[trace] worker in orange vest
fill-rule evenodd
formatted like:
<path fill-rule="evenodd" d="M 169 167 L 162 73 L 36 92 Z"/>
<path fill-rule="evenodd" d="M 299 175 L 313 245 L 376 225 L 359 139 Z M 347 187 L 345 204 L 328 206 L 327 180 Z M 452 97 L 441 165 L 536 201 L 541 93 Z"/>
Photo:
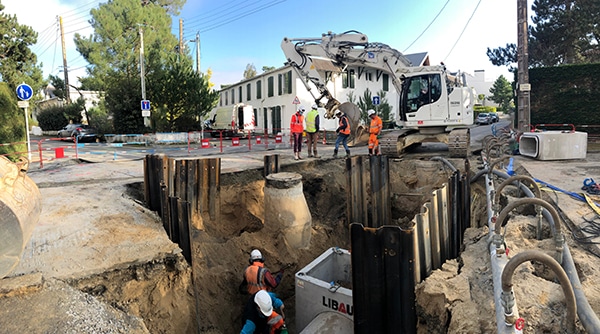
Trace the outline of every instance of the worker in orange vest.
<path fill-rule="evenodd" d="M 346 157 L 350 157 L 350 151 L 347 142 L 351 132 L 350 123 L 348 118 L 345 113 L 339 110 L 335 114 L 338 119 L 338 127 L 336 130 L 337 136 L 335 144 L 333 157 L 336 158 L 338 154 L 339 145 L 342 144 L 346 152 Z"/>
<path fill-rule="evenodd" d="M 302 138 L 304 130 L 304 118 L 303 114 L 305 110 L 304 106 L 300 106 L 297 111 L 292 117 L 290 122 L 290 126 L 291 132 L 293 139 L 293 143 L 294 159 L 297 160 L 302 159 L 300 154 L 301 152 Z"/>
<path fill-rule="evenodd" d="M 369 156 L 376 155 L 381 155 L 378 137 L 380 134 L 383 126 L 381 118 L 376 114 L 375 110 L 369 108 L 368 112 L 368 116 L 371 120 L 369 134 L 370 132 L 368 144 Z"/>
<path fill-rule="evenodd" d="M 284 307 L 283 302 L 272 293 L 268 293 L 262 289 L 250 297 L 245 307 L 243 317 L 243 327 L 239 334 L 278 334 L 287 333 L 287 329 L 284 320 L 283 309 Z M 278 313 L 273 309 L 279 309 Z"/>
<path fill-rule="evenodd" d="M 253 294 L 261 290 L 271 291 L 278 286 L 283 276 L 283 270 L 281 270 L 274 275 L 265 267 L 264 262 L 265 260 L 261 253 L 258 249 L 254 249 L 251 253 L 249 261 L 250 265 L 245 269 L 243 280 L 239 287 L 240 293 L 244 293 L 246 289 L 248 294 Z"/>

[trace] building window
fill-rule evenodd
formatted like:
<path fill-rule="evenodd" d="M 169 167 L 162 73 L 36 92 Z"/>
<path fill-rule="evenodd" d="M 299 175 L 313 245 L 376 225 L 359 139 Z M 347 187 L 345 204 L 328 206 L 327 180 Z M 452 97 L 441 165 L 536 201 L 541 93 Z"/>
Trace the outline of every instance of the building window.
<path fill-rule="evenodd" d="M 261 100 L 262 96 L 261 81 L 257 81 L 256 84 L 256 98 Z"/>
<path fill-rule="evenodd" d="M 238 99 L 238 103 L 241 103 L 242 101 L 242 86 L 239 86 L 238 91 L 239 94 Z"/>
<path fill-rule="evenodd" d="M 284 84 L 282 83 L 284 82 L 283 78 L 283 74 L 278 74 L 278 95 L 282 95 L 283 93 Z"/>
<path fill-rule="evenodd" d="M 389 91 L 389 75 L 387 74 L 383 74 L 382 77 L 382 87 L 383 91 Z"/>
<path fill-rule="evenodd" d="M 348 70 L 347 70 L 342 73 L 342 88 L 355 88 L 355 71 L 352 69 Z"/>
<path fill-rule="evenodd" d="M 233 89 L 231 89 L 231 96 L 232 104 L 235 104 L 235 90 Z"/>
<path fill-rule="evenodd" d="M 272 76 L 271 75 L 268 79 L 268 97 L 273 97 L 274 95 L 274 77 Z"/>
<path fill-rule="evenodd" d="M 223 94 L 222 92 L 219 100 L 219 106 L 221 106 L 222 108 L 223 104 Z"/>
<path fill-rule="evenodd" d="M 251 85 L 249 82 L 246 87 L 247 89 L 246 88 L 247 92 L 247 95 L 246 93 L 247 98 L 246 98 L 248 102 L 251 98 Z"/>
<path fill-rule="evenodd" d="M 293 93 L 292 92 L 292 74 L 291 70 L 290 70 L 283 75 L 283 81 L 284 85 L 283 92 L 289 94 Z"/>
<path fill-rule="evenodd" d="M 225 105 L 228 105 L 228 92 L 225 92 Z"/>

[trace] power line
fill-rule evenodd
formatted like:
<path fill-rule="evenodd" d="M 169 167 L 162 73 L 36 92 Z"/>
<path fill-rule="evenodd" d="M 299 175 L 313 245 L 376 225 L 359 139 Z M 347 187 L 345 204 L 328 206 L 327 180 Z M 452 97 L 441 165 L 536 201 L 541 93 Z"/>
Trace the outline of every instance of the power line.
<path fill-rule="evenodd" d="M 429 24 L 417 38 L 402 52 L 405 52 L 424 34 L 436 20 L 446 7 L 450 0 L 447 0 L 443 7 L 441 9 L 431 22 Z"/>
<path fill-rule="evenodd" d="M 89 16 L 89 10 L 97 5 L 100 1 L 96 0 L 83 5 L 63 13 L 59 16 L 63 16 L 63 19 L 78 15 L 82 13 L 87 11 Z M 74 13 L 71 12 L 76 12 Z M 68 13 L 73 13 L 71 14 Z"/>
<path fill-rule="evenodd" d="M 457 44 L 465 31 L 468 25 L 473 17 L 479 6 L 481 2 L 481 0 L 479 0 L 473 12 L 468 20 L 465 25 L 459 36 L 447 55 L 446 56 L 444 59 L 444 61 L 447 59 Z"/>
<path fill-rule="evenodd" d="M 198 16 L 187 21 L 187 22 L 192 23 L 203 20 L 203 19 L 215 17 L 221 17 L 220 13 L 225 12 L 234 7 L 235 7 L 236 2 L 235 0 L 227 3 L 219 7 L 215 8 L 212 9 Z M 245 0 L 245 1 L 241 3 L 237 3 L 237 5 L 240 5 L 247 2 L 252 1 L 250 0 Z M 235 4 L 232 6 L 227 6 L 231 4 Z M 212 13 L 210 12 L 214 12 L 213 14 L 209 14 L 207 13 Z"/>
<path fill-rule="evenodd" d="M 202 33 L 212 30 L 227 24 L 238 20 L 258 12 L 269 8 L 284 2 L 287 0 L 275 0 L 260 7 L 254 8 L 251 10 L 243 13 L 227 20 L 227 19 L 223 22 L 218 23 L 206 26 L 204 26 L 201 24 L 190 27 L 190 30 L 197 30 Z M 190 35 L 185 35 L 186 40 L 191 38 Z"/>

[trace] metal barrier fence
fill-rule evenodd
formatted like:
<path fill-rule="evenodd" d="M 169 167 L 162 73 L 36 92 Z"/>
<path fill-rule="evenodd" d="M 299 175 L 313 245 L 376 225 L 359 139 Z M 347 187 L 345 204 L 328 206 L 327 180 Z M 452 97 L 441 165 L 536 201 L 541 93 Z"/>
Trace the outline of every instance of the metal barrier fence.
<path fill-rule="evenodd" d="M 292 138 L 285 127 L 276 131 L 261 129 L 237 133 L 230 137 L 231 131 L 221 130 L 190 132 L 168 133 L 133 134 L 104 134 L 105 142 L 80 142 L 75 138 L 45 138 L 38 140 L 30 140 L 30 150 L 26 151 L 18 150 L 3 155 L 9 157 L 28 156 L 31 164 L 39 163 L 39 167 L 43 168 L 45 163 L 51 162 L 63 159 L 97 158 L 107 161 L 122 159 L 142 159 L 135 154 L 142 153 L 146 154 L 163 153 L 178 151 L 182 154 L 192 155 L 206 153 L 222 153 L 228 148 L 245 147 L 249 150 L 265 150 L 283 148 L 290 148 L 292 144 Z M 332 144 L 335 139 L 335 132 L 322 130 L 320 133 L 318 145 Z M 23 145 L 27 146 L 27 142 L 2 143 L 0 146 L 16 146 Z M 64 145 L 56 146 L 56 142 L 64 143 Z"/>

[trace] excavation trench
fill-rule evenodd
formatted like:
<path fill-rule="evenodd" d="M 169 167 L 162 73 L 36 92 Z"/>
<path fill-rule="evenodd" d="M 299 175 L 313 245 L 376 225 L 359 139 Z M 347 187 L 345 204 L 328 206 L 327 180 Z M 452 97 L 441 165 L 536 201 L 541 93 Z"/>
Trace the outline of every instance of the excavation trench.
<path fill-rule="evenodd" d="M 265 206 L 265 178 L 261 169 L 220 174 L 219 185 L 218 220 L 203 219 L 201 230 L 192 236 L 199 240 L 189 254 L 193 263 L 193 272 L 184 252 L 175 247 L 158 250 L 152 240 L 164 237 L 160 216 L 149 212 L 139 204 L 145 204 L 144 182 L 132 183 L 123 188 L 107 185 L 115 196 L 124 197 L 129 201 L 123 209 L 112 206 L 111 211 L 93 224 L 93 228 L 105 230 L 104 241 L 88 240 L 86 234 L 76 233 L 83 243 L 80 250 L 95 249 L 94 256 L 100 259 L 115 246 L 102 248 L 116 240 L 145 238 L 148 250 L 154 250 L 152 258 L 138 261 L 126 260 L 115 266 L 87 275 L 63 273 L 58 279 L 74 287 L 74 292 L 48 278 L 44 284 L 69 295 L 63 299 L 86 301 L 82 307 L 99 308 L 91 304 L 91 299 L 103 302 L 110 311 L 128 315 L 128 328 L 116 317 L 93 317 L 98 324 L 117 324 L 131 333 L 236 333 L 242 327 L 242 309 L 249 297 L 237 291 L 251 250 L 258 247 L 264 254 L 267 267 L 274 271 L 285 268 L 283 281 L 276 291 L 286 305 L 286 317 L 290 333 L 297 333 L 296 320 L 294 274 L 332 247 L 351 250 L 348 220 L 348 172 L 345 159 L 311 160 L 281 166 L 279 172 L 301 175 L 302 192 L 311 216 L 309 247 L 292 247 L 280 228 L 264 222 L 273 209 Z M 488 333 L 496 330 L 489 258 L 487 254 L 487 219 L 484 184 L 482 180 L 471 185 L 470 225 L 466 228 L 459 257 L 445 261 L 417 284 L 414 292 L 417 333 Z M 436 192 L 453 176 L 453 169 L 443 162 L 424 159 L 389 160 L 389 182 L 392 226 L 410 229 L 415 217 L 423 214 L 424 204 L 433 202 Z M 528 332 L 559 332 L 564 323 L 564 298 L 552 276 L 539 264 L 531 263 L 515 274 L 515 293 L 519 306 L 519 314 L 527 320 Z M 533 247 L 554 252 L 550 229 L 543 225 L 542 240 L 536 238 L 537 221 L 525 209 L 509 216 L 507 239 L 513 252 Z M 572 248 L 574 258 L 585 258 L 575 263 L 585 290 L 596 288 L 590 277 L 597 271 L 580 249 Z M 18 319 L 19 309 L 15 307 L 13 298 L 0 298 L 4 316 L 0 318 L 0 325 L 9 331 L 22 329 L 19 322 L 11 323 L 10 318 Z M 160 236 L 138 223 L 127 225 L 133 215 L 145 215 L 143 219 L 158 227 Z M 513 186 L 507 186 L 499 200 L 506 202 L 519 195 Z M 449 162 L 461 171 L 465 161 L 457 159 Z M 600 303 L 597 298 L 590 298 L 590 303 L 595 310 Z M 54 189 L 44 188 L 42 192 L 48 196 L 54 194 Z M 32 309 L 42 304 L 33 298 Z M 84 331 L 88 327 L 71 327 Z"/>
<path fill-rule="evenodd" d="M 289 235 L 291 227 L 274 224 L 276 212 L 286 206 L 280 197 L 273 205 L 273 191 L 263 175 L 263 170 L 250 170 L 234 173 L 223 173 L 220 177 L 218 219 L 210 218 L 202 219 L 201 230 L 194 232 L 193 238 L 202 242 L 192 242 L 191 251 L 195 289 L 197 295 L 198 325 L 201 332 L 229 333 L 238 331 L 242 324 L 242 310 L 249 296 L 239 293 L 238 289 L 251 249 L 259 248 L 266 259 L 266 266 L 274 272 L 285 268 L 283 281 L 276 291 L 286 306 L 286 321 L 291 332 L 295 332 L 295 301 L 294 274 L 331 247 L 350 249 L 350 233 L 347 219 L 348 173 L 345 159 L 313 160 L 281 166 L 279 172 L 285 180 L 292 180 L 289 186 L 293 188 L 296 180 L 300 178 L 303 196 L 311 216 L 310 237 L 303 235 L 300 242 Z M 389 160 L 389 181 L 392 225 L 409 228 L 415 215 L 421 212 L 423 204 L 431 199 L 433 191 L 446 183 L 453 170 L 443 163 L 427 159 Z M 290 200 L 295 203 L 299 203 L 295 195 Z M 296 194 L 288 189 L 282 193 Z M 460 160 L 455 160 L 456 164 L 465 164 Z M 302 234 L 307 231 L 301 228 L 298 233 Z M 369 168 L 365 161 L 365 170 Z"/>

